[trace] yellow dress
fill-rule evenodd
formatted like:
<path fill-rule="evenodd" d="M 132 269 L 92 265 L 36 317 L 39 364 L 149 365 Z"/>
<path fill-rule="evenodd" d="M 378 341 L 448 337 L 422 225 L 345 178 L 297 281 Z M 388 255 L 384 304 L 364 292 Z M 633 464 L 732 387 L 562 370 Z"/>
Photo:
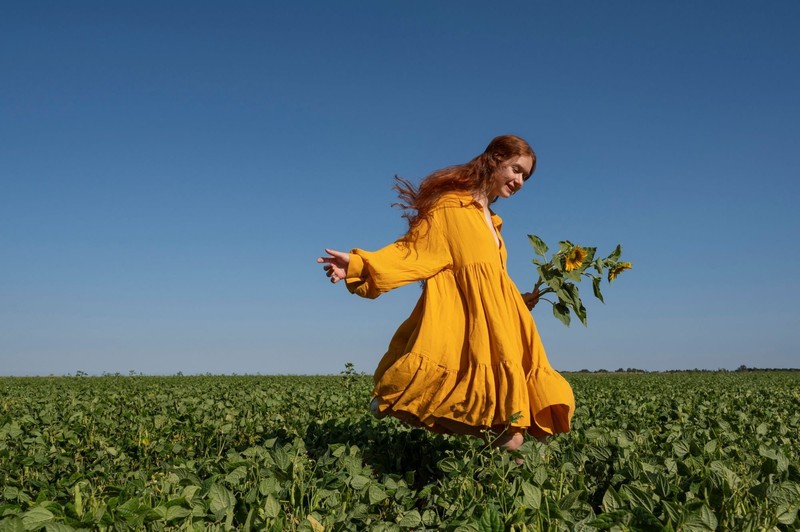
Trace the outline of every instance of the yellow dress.
<path fill-rule="evenodd" d="M 531 314 L 506 270 L 507 251 L 500 236 L 501 218 L 492 213 L 500 247 L 487 226 L 482 208 L 469 193 L 452 192 L 444 195 L 436 202 L 428 220 L 419 230 L 378 251 L 372 252 L 356 249 L 351 252 L 346 282 L 349 291 L 363 297 L 372 298 L 405 284 L 425 280 L 422 294 L 410 316 L 399 326 L 375 372 L 373 393 L 379 414 L 388 414 L 438 432 L 450 432 L 439 420 L 450 420 L 481 428 L 512 426 L 538 436 L 568 431 L 574 408 L 573 391 L 565 379 L 550 366 Z"/>

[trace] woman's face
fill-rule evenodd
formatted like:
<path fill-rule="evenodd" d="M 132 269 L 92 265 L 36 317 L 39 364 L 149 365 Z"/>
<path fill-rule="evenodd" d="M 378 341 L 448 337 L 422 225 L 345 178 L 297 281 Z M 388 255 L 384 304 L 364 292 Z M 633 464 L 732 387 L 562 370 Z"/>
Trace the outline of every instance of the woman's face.
<path fill-rule="evenodd" d="M 528 155 L 522 155 L 513 157 L 502 162 L 497 169 L 494 175 L 490 197 L 500 197 L 507 198 L 513 195 L 523 187 L 524 180 L 530 175 L 533 163 L 532 158 Z"/>

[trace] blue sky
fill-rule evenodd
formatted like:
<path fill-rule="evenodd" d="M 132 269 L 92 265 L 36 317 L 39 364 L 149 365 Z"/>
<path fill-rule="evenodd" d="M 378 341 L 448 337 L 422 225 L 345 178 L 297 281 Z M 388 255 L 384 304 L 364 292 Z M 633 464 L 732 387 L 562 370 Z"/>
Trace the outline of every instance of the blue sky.
<path fill-rule="evenodd" d="M 378 249 L 405 230 L 390 187 L 395 173 L 416 181 L 437 168 L 471 160 L 496 134 L 515 133 L 529 140 L 539 157 L 538 170 L 521 193 L 494 206 L 503 219 L 511 275 L 523 291 L 536 281 L 526 234 L 535 233 L 553 246 L 563 238 L 608 252 L 619 242 L 634 268 L 605 290 L 605 306 L 583 287 L 590 325 L 562 326 L 544 302 L 533 311 L 551 362 L 559 370 L 635 368 L 666 369 L 800 366 L 797 262 L 800 133 L 799 3 L 786 0 L 771 2 L 326 2 L 8 2 L 0 15 L 0 375 L 39 375 L 76 373 L 337 373 L 350 363 L 371 374 L 395 329 L 411 310 L 420 290 L 412 284 L 370 302 L 329 283 L 315 261 L 325 247 Z"/>

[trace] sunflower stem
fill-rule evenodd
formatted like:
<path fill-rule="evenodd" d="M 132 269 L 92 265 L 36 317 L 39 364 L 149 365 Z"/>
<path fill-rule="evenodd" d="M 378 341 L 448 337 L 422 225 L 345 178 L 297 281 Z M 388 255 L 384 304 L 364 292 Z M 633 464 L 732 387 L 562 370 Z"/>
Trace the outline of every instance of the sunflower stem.
<path fill-rule="evenodd" d="M 555 304 L 555 303 L 546 298 L 541 298 L 541 296 L 540 295 L 540 300 L 543 300 L 549 303 L 554 306 Z"/>

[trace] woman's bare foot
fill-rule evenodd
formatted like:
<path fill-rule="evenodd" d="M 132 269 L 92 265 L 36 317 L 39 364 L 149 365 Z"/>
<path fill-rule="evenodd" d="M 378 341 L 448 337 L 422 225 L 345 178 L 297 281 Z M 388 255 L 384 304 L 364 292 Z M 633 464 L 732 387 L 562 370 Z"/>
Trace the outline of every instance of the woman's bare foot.
<path fill-rule="evenodd" d="M 521 446 L 524 441 L 523 433 L 519 432 L 513 432 L 515 433 L 505 434 L 501 435 L 494 443 L 494 445 L 503 449 L 510 452 L 517 450 Z"/>

